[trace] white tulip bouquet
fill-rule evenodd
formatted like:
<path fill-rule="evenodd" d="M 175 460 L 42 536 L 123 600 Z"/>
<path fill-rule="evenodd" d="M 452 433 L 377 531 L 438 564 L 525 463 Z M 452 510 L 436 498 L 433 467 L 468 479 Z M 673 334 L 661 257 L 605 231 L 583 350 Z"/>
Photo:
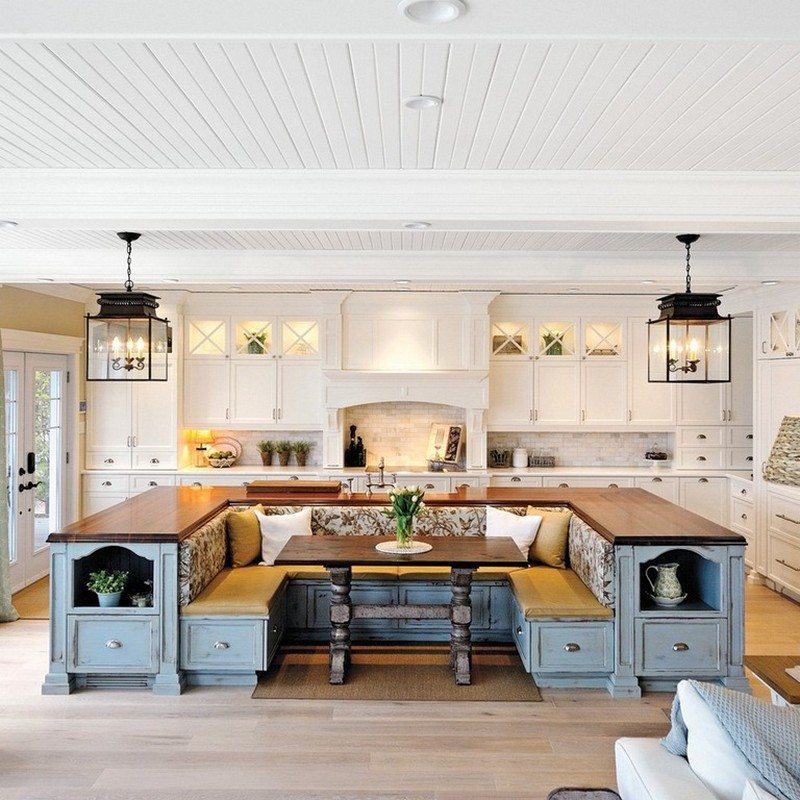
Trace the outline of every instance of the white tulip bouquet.
<path fill-rule="evenodd" d="M 413 540 L 413 526 L 414 518 L 424 511 L 425 505 L 423 500 L 425 492 L 420 486 L 410 486 L 391 489 L 389 493 L 391 508 L 385 512 L 391 518 L 395 519 L 397 524 L 396 533 L 398 547 L 410 547 Z"/>

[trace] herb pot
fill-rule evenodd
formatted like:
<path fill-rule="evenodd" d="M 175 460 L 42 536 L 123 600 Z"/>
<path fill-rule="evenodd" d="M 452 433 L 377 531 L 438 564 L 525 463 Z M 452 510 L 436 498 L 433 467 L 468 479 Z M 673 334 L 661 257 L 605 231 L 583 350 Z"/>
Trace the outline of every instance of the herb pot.
<path fill-rule="evenodd" d="M 279 461 L 279 465 L 283 467 L 288 466 L 289 461 L 291 453 L 287 451 L 285 452 L 279 452 L 278 455 Z"/>
<path fill-rule="evenodd" d="M 295 453 L 297 465 L 301 467 L 305 467 L 307 462 L 307 454 L 298 452 Z"/>
<path fill-rule="evenodd" d="M 260 451 L 260 455 L 263 466 L 271 466 L 273 458 L 273 452 Z"/>
<path fill-rule="evenodd" d="M 100 593 L 96 592 L 98 601 L 100 607 L 116 607 L 120 605 L 123 592 L 119 591 L 120 592 L 108 593 Z"/>

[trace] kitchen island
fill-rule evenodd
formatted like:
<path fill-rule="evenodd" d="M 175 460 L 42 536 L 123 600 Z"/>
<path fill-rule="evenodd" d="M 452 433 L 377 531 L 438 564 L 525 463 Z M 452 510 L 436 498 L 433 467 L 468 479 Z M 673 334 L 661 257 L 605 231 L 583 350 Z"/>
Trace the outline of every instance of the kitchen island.
<path fill-rule="evenodd" d="M 428 508 L 481 516 L 486 504 L 524 511 L 526 505 L 568 507 L 609 558 L 594 590 L 604 604 L 603 612 L 565 620 L 559 615 L 526 614 L 504 580 L 493 581 L 474 603 L 487 602 L 487 638 L 515 642 L 528 669 L 540 685 L 606 687 L 616 696 L 638 696 L 642 688 L 668 688 L 684 677 L 714 678 L 730 686 L 746 689 L 743 667 L 744 537 L 640 489 L 555 489 L 464 488 L 455 493 L 426 495 Z M 218 682 L 255 673 L 249 661 L 247 668 L 203 672 L 187 638 L 199 629 L 187 627 L 180 574 L 188 542 L 232 507 L 257 503 L 285 507 L 311 506 L 319 511 L 348 508 L 359 513 L 387 506 L 385 495 L 309 493 L 249 496 L 244 487 L 165 487 L 152 490 L 51 534 L 51 627 L 50 670 L 43 686 L 44 693 L 68 693 L 75 686 L 152 686 L 155 692 L 180 693 L 190 673 L 200 682 Z M 265 655 L 254 667 L 265 669 L 287 627 L 302 635 L 306 623 L 311 637 L 320 631 L 311 627 L 312 607 L 322 602 L 313 580 L 301 577 L 283 589 L 249 645 Z M 104 567 L 128 570 L 139 579 L 152 581 L 152 604 L 147 607 L 99 608 L 84 588 L 87 571 Z M 677 561 L 689 596 L 683 605 L 666 609 L 653 601 L 645 577 L 648 565 Z M 234 657 L 228 639 L 214 638 L 232 617 L 206 621 L 204 631 L 227 658 Z M 414 631 L 369 631 L 377 638 L 407 639 Z M 364 591 L 397 592 L 396 577 L 394 588 L 377 579 Z M 442 580 L 414 584 L 414 592 L 436 592 Z M 290 594 L 294 583 L 303 589 L 302 602 Z M 292 614 L 304 615 L 305 623 L 292 622 Z M 574 660 L 565 663 L 562 649 Z"/>

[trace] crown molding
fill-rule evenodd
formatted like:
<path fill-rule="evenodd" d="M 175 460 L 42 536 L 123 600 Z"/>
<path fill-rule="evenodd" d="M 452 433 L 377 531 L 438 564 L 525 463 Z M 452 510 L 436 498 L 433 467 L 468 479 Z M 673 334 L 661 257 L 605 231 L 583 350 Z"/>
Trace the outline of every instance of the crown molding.
<path fill-rule="evenodd" d="M 772 172 L 495 171 L 365 170 L 3 170 L 3 195 L 0 201 L 0 218 L 16 220 L 22 228 L 122 230 L 306 227 L 402 229 L 404 221 L 423 218 L 450 230 L 481 224 L 481 230 L 618 231 L 678 232 L 690 230 L 745 233 L 800 232 L 800 183 L 795 173 Z"/>

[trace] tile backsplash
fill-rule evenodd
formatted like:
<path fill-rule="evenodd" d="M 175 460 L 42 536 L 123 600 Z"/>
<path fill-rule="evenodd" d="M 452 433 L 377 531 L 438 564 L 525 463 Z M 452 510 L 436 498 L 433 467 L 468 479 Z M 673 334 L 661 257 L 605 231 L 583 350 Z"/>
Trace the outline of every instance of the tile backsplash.
<path fill-rule="evenodd" d="M 242 446 L 242 454 L 237 463 L 238 466 L 246 466 L 261 465 L 261 458 L 256 444 L 263 440 L 284 440 L 295 441 L 302 440 L 311 442 L 313 446 L 307 460 L 307 466 L 319 466 L 322 462 L 322 433 L 314 431 L 256 431 L 234 430 L 229 431 L 214 429 L 213 434 L 218 441 L 221 437 L 228 437 L 236 439 Z M 297 465 L 293 454 L 290 460 L 290 465 Z M 277 454 L 273 458 L 273 465 L 278 466 Z"/>
<path fill-rule="evenodd" d="M 345 410 L 345 434 L 349 438 L 349 425 L 357 425 L 356 435 L 362 437 L 367 451 L 367 464 L 374 464 L 383 456 L 388 466 L 423 466 L 427 464 L 426 455 L 431 426 L 434 423 L 451 423 L 464 424 L 466 415 L 463 409 L 445 405 L 410 402 L 403 401 L 368 404 L 350 407 Z"/>
<path fill-rule="evenodd" d="M 512 449 L 516 447 L 525 447 L 531 455 L 555 455 L 556 466 L 641 466 L 645 454 L 655 443 L 670 454 L 674 452 L 673 433 L 635 433 L 631 432 L 617 433 L 594 432 L 564 433 L 515 432 L 511 433 L 488 433 L 488 449 Z"/>

